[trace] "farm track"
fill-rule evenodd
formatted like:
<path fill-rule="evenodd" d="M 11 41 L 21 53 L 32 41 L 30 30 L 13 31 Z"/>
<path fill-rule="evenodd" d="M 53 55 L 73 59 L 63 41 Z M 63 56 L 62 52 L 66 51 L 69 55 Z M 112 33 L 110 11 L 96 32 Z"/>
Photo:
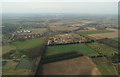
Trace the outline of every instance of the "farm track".
<path fill-rule="evenodd" d="M 99 68 L 94 68 L 92 72 L 92 75 L 101 75 L 98 69 Z"/>
<path fill-rule="evenodd" d="M 95 64 L 95 66 L 92 71 L 91 74 L 92 75 L 101 75 L 101 74 L 96 65 L 92 60 L 93 64 L 94 66 Z M 87 57 L 87 58 L 91 60 L 91 59 Z"/>

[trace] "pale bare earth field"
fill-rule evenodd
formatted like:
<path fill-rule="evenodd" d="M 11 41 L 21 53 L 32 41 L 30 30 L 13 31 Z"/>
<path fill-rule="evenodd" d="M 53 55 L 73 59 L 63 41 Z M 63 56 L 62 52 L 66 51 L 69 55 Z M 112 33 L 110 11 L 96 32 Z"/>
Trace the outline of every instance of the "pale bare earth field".
<path fill-rule="evenodd" d="M 98 30 L 94 27 L 86 27 L 86 29 L 91 30 Z"/>
<path fill-rule="evenodd" d="M 108 28 L 105 29 L 107 30 L 114 31 L 118 31 L 118 29 Z"/>
<path fill-rule="evenodd" d="M 109 28 L 108 28 L 105 30 L 115 31 L 111 33 L 107 33 L 95 34 L 89 34 L 88 36 L 98 39 L 107 38 L 117 38 L 119 35 L 118 34 L 120 30 Z"/>
<path fill-rule="evenodd" d="M 80 30 L 76 32 L 80 32 L 89 31 L 97 31 L 97 29 L 93 27 L 94 28 L 87 27 L 86 30 Z"/>
<path fill-rule="evenodd" d="M 91 34 L 87 36 L 93 37 L 97 39 L 108 38 L 114 38 L 118 37 L 118 32 L 111 32 L 113 33 L 108 33 L 96 34 Z"/>
<path fill-rule="evenodd" d="M 50 30 L 53 31 L 69 31 L 78 29 L 78 27 L 68 27 L 59 26 L 55 27 L 51 27 Z"/>
<path fill-rule="evenodd" d="M 43 74 L 44 75 L 100 75 L 100 73 L 96 67 L 96 66 L 92 61 L 91 59 L 85 56 L 84 57 L 80 57 L 72 59 L 60 61 L 58 62 L 54 62 L 46 64 L 43 65 L 43 72 L 42 70 Z"/>
<path fill-rule="evenodd" d="M 89 31 L 93 31 L 93 30 L 87 29 L 89 30 L 80 30 L 76 32 L 79 32 Z M 95 31 L 97 30 L 94 30 L 94 32 Z"/>

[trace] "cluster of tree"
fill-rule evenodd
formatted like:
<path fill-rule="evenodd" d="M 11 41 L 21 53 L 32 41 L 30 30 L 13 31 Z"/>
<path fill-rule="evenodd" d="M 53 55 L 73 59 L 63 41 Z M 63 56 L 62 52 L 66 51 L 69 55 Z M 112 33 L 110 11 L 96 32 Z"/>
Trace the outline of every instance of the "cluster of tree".
<path fill-rule="evenodd" d="M 53 44 L 49 44 L 49 46 L 53 46 L 64 45 L 69 45 L 82 43 L 91 43 L 95 41 L 91 40 L 87 40 L 89 41 L 79 42 L 74 42 L 66 43 L 62 43 L 58 44 L 60 43 L 56 44 L 55 43 Z"/>
<path fill-rule="evenodd" d="M 120 63 L 120 53 L 116 54 L 111 57 L 112 63 Z"/>
<path fill-rule="evenodd" d="M 103 39 L 97 40 L 97 42 L 107 45 L 118 50 L 120 50 L 119 48 L 120 42 L 107 38 Z"/>
<path fill-rule="evenodd" d="M 2 55 L 2 58 L 5 59 L 12 59 L 14 57 L 11 57 L 12 54 L 16 52 L 16 50 L 11 50 L 11 51 L 7 53 Z"/>
<path fill-rule="evenodd" d="M 9 34 L 15 31 L 16 31 L 17 27 L 16 25 L 14 26 L 5 26 L 2 28 L 2 32 L 4 35 Z"/>
<path fill-rule="evenodd" d="M 99 53 L 98 55 L 92 56 L 89 57 L 94 58 L 98 58 L 103 57 L 107 57 L 107 55 L 102 54 L 100 55 Z"/>
<path fill-rule="evenodd" d="M 3 27 L 2 30 L 2 36 L 3 34 L 2 41 L 3 39 L 2 43 L 3 45 L 7 43 L 7 42 L 11 37 L 12 33 L 14 33 L 17 29 L 18 27 L 15 25 L 9 26 L 11 25 L 7 25 Z"/>

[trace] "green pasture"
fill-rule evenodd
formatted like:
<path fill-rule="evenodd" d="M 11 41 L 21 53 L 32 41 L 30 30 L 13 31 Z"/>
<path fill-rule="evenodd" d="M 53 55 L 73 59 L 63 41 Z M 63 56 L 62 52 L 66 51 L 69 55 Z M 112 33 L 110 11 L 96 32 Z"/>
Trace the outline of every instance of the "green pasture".
<path fill-rule="evenodd" d="M 91 43 L 87 44 L 90 48 L 91 46 L 91 48 L 99 53 L 101 53 L 105 55 L 111 56 L 113 54 L 118 52 L 109 47 L 105 45 L 101 44 L 94 42 L 96 43 Z"/>
<path fill-rule="evenodd" d="M 52 46 L 48 46 L 47 48 L 46 55 L 53 55 L 57 54 L 70 52 L 74 51 L 78 51 L 76 52 L 81 53 L 89 55 L 96 54 L 96 52 L 84 44 L 74 44 L 72 45 L 64 45 Z"/>
<path fill-rule="evenodd" d="M 103 30 L 93 30 L 91 31 L 82 31 L 77 33 L 80 34 L 85 35 L 89 34 L 93 34 L 106 33 L 113 32 L 115 31 Z"/>
<path fill-rule="evenodd" d="M 34 39 L 29 39 L 22 41 L 16 41 L 12 42 L 12 46 L 13 45 L 17 48 L 15 49 L 24 50 L 34 48 L 40 45 L 44 42 L 44 38 L 32 38 Z"/>
<path fill-rule="evenodd" d="M 32 65 L 32 61 L 26 59 L 22 59 L 24 60 L 21 60 L 19 64 L 17 65 L 16 70 L 23 69 L 31 69 Z"/>
<path fill-rule="evenodd" d="M 102 75 L 117 75 L 117 71 L 114 66 L 113 66 L 111 62 L 108 61 L 110 60 L 108 60 L 104 57 L 100 58 L 93 58 L 93 62 L 97 65 L 97 67 Z"/>
<path fill-rule="evenodd" d="M 10 61 L 8 61 L 7 64 L 5 64 L 2 68 L 2 74 L 5 75 L 30 75 L 30 71 L 32 70 L 26 69 L 17 69 L 16 71 L 16 67 L 18 64 L 18 62 Z"/>
<path fill-rule="evenodd" d="M 15 50 L 17 48 L 14 46 L 9 44 L 7 45 L 3 45 L 2 48 L 2 54 L 4 54 L 8 53 L 12 50 Z"/>
<path fill-rule="evenodd" d="M 118 41 L 120 42 L 120 37 L 116 38 L 112 38 L 113 40 Z"/>

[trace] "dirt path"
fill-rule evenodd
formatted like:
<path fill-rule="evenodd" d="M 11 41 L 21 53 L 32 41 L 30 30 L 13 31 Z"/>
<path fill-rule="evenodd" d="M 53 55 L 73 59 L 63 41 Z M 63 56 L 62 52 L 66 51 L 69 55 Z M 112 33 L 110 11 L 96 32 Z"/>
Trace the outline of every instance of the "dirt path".
<path fill-rule="evenodd" d="M 94 67 L 91 72 L 91 75 L 101 75 L 101 74 L 96 65 L 91 59 L 87 57 L 88 59 L 92 61 L 92 63 L 94 66 Z"/>
<path fill-rule="evenodd" d="M 98 69 L 99 68 L 94 68 L 92 72 L 92 75 L 101 75 Z"/>

